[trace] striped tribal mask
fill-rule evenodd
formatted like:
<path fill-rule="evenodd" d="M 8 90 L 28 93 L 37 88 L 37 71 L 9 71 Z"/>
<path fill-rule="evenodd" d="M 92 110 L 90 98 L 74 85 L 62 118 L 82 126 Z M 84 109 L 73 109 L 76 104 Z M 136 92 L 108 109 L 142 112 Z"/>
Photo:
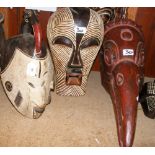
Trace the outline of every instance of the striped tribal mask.
<path fill-rule="evenodd" d="M 57 94 L 69 96 L 77 96 L 84 95 L 85 93 L 88 76 L 95 58 L 96 58 L 98 52 L 102 43 L 103 37 L 103 24 L 102 20 L 98 14 L 94 11 L 88 8 L 59 8 L 50 18 L 48 23 L 47 30 L 47 35 L 54 63 L 56 75 L 56 88 Z"/>

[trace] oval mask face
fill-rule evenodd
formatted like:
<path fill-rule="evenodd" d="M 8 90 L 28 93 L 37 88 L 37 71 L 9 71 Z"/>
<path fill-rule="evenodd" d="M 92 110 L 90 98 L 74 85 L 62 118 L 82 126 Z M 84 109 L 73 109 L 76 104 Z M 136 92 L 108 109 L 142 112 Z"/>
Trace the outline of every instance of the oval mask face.
<path fill-rule="evenodd" d="M 135 75 L 135 84 L 139 82 L 138 86 L 141 87 L 143 79 L 144 59 L 144 42 L 143 35 L 140 28 L 136 24 L 136 23 L 130 20 L 124 19 L 123 21 L 117 20 L 114 22 L 109 22 L 106 26 L 104 40 L 102 47 L 102 50 L 99 55 L 100 55 L 101 69 L 102 83 L 109 93 L 111 88 L 109 86 L 113 83 L 111 82 L 114 77 L 114 72 L 120 72 L 124 75 L 125 74 L 127 74 L 127 69 L 124 69 L 123 74 L 120 70 L 121 67 L 116 67 L 118 66 L 122 66 L 122 64 L 130 64 L 132 67 L 131 63 L 138 67 L 137 68 L 137 75 Z M 115 78 L 117 82 L 117 79 L 121 79 L 120 78 Z"/>
<path fill-rule="evenodd" d="M 47 28 L 47 35 L 51 51 L 53 57 L 56 75 L 56 88 L 57 94 L 61 95 L 72 96 L 77 96 L 84 95 L 85 93 L 87 81 L 90 70 L 102 43 L 103 37 L 103 28 L 102 21 L 98 14 L 94 11 L 88 8 L 60 8 L 50 17 Z"/>
<path fill-rule="evenodd" d="M 17 48 L 16 50 L 15 48 L 14 54 L 12 58 L 4 70 L 2 71 L 1 76 L 2 83 L 6 93 L 11 102 L 18 111 L 25 116 L 31 118 L 37 118 L 42 114 L 45 109 L 46 105 L 50 103 L 50 90 L 52 86 L 50 85 L 53 83 L 52 79 L 53 73 L 51 59 L 49 52 L 48 51 L 46 56 L 42 58 L 37 58 L 35 59 L 30 56 L 25 54 L 24 52 Z"/>

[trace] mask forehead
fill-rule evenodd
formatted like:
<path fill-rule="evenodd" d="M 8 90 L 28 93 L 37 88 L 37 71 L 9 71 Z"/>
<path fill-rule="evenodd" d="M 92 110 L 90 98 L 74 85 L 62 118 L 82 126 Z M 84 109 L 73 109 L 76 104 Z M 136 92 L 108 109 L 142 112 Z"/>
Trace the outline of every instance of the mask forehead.
<path fill-rule="evenodd" d="M 56 88 L 57 94 L 61 95 L 72 96 L 77 96 L 84 95 L 86 88 L 88 76 L 92 65 L 101 45 L 103 38 L 103 24 L 102 20 L 98 14 L 94 11 L 88 8 L 60 8 L 53 14 L 49 20 L 47 28 L 47 35 L 49 43 L 51 49 L 51 53 L 53 57 L 56 76 Z M 54 19 L 58 17 L 60 19 Z"/>
<path fill-rule="evenodd" d="M 64 36 L 68 38 L 72 41 L 74 45 L 76 44 L 75 39 L 76 41 L 74 27 L 74 22 L 72 14 L 69 8 L 60 8 L 59 11 L 55 12 L 53 16 L 49 17 L 51 18 L 48 20 L 53 22 L 48 23 L 48 29 L 50 30 L 50 34 L 49 32 L 48 34 L 51 41 L 55 38 L 59 36 Z"/>
<path fill-rule="evenodd" d="M 99 15 L 94 11 L 90 9 L 90 18 L 87 26 L 87 30 L 85 35 L 83 36 L 82 41 L 86 40 L 90 38 L 98 38 L 100 42 L 100 44 L 102 43 L 104 31 L 103 27 L 103 23 Z"/>
<path fill-rule="evenodd" d="M 102 41 L 103 36 L 103 32 L 100 30 L 103 29 L 103 23 L 98 14 L 94 11 L 88 8 L 60 8 L 54 15 L 50 17 L 52 22 L 48 23 L 48 29 L 50 29 L 50 33 L 51 32 L 49 37 L 51 41 L 55 38 L 59 36 L 64 36 L 68 38 L 73 42 L 74 46 L 79 45 L 82 41 L 87 39 L 88 38 L 94 37 L 97 38 Z"/>
<path fill-rule="evenodd" d="M 76 47 L 78 48 L 82 38 L 87 31 L 87 27 L 89 22 L 90 16 L 90 9 L 88 8 L 72 8 L 70 9 L 71 11 L 73 16 L 74 24 L 74 29 L 76 37 Z"/>

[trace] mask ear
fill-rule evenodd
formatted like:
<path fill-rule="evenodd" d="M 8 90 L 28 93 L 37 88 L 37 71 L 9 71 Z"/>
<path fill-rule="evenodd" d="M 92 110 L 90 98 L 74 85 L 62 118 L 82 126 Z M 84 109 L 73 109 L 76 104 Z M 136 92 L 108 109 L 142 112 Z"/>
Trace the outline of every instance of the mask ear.
<path fill-rule="evenodd" d="M 136 53 L 139 55 L 137 55 L 136 62 L 139 66 L 143 68 L 144 66 L 144 57 L 145 53 L 144 55 L 145 50 L 144 47 L 144 43 L 143 42 L 139 42 L 137 46 L 137 51 L 140 51 Z"/>
<path fill-rule="evenodd" d="M 104 42 L 103 48 L 104 52 L 103 51 L 104 57 L 104 61 L 106 65 L 110 67 L 114 66 L 117 61 L 118 61 L 118 49 L 117 44 L 114 43 L 116 42 L 112 42 L 109 40 L 108 42 L 108 40 Z M 117 50 L 113 50 L 116 49 L 117 49 Z"/>

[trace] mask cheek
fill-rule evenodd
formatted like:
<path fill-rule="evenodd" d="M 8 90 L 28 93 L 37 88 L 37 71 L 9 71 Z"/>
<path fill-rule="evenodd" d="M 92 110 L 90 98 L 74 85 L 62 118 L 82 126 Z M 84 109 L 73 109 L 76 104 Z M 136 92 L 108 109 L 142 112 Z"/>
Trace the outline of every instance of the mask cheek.
<path fill-rule="evenodd" d="M 45 94 L 46 90 L 45 92 L 45 87 L 38 86 L 35 88 L 29 87 L 29 96 L 30 102 L 32 105 L 32 107 L 39 106 L 37 107 L 44 108 L 45 106 L 45 98 L 46 98 Z"/>
<path fill-rule="evenodd" d="M 13 103 L 16 109 L 22 114 L 31 118 L 32 114 L 32 108 L 28 105 L 30 105 L 29 94 L 28 95 L 28 90 L 27 88 L 25 89 L 20 89 L 22 90 L 16 89 L 17 90 L 13 92 L 14 100 L 13 98 Z M 20 84 L 19 88 L 21 86 Z"/>
<path fill-rule="evenodd" d="M 81 51 L 81 56 L 83 63 L 83 69 L 84 75 L 87 74 L 88 76 L 89 71 L 90 71 L 95 59 L 97 55 L 99 50 L 99 46 L 94 46 L 96 47 L 92 47 L 86 48 L 82 50 Z"/>
<path fill-rule="evenodd" d="M 61 68 L 62 69 L 66 67 L 72 53 L 72 48 L 67 47 L 59 45 L 53 45 L 52 48 L 52 54 L 54 62 L 55 67 L 56 65 L 56 70 L 57 68 L 59 69 Z"/>

